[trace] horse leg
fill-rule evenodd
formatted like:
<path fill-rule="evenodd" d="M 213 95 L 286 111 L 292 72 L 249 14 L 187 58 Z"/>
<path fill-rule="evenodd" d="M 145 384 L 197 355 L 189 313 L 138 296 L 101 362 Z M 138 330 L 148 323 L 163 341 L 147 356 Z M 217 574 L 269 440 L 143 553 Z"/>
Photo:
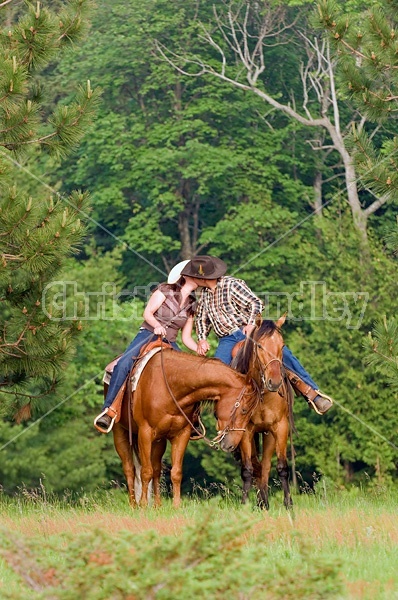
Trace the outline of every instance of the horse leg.
<path fill-rule="evenodd" d="M 188 444 L 191 433 L 191 426 L 184 428 L 178 435 L 171 440 L 171 460 L 172 464 L 171 473 L 171 478 L 173 489 L 173 505 L 176 509 L 180 506 L 181 498 L 181 492 L 182 470 L 183 460 L 186 448 Z"/>
<path fill-rule="evenodd" d="M 240 443 L 241 463 L 241 476 L 243 484 L 242 503 L 245 504 L 248 500 L 249 492 L 251 488 L 252 484 L 253 473 L 252 458 L 251 460 L 252 452 L 252 441 L 248 432 L 245 432 Z"/>
<path fill-rule="evenodd" d="M 135 469 L 133 459 L 131 446 L 129 445 L 128 432 L 118 423 L 113 426 L 113 436 L 115 448 L 122 462 L 122 467 L 127 483 L 129 498 L 129 502 L 132 507 L 137 507 L 134 485 L 135 475 Z"/>
<path fill-rule="evenodd" d="M 148 504 L 148 493 L 149 485 L 153 477 L 153 470 L 151 457 L 152 453 L 152 429 L 148 427 L 140 427 L 138 433 L 138 446 L 141 465 L 142 495 L 139 503 L 141 507 L 146 507 Z"/>
<path fill-rule="evenodd" d="M 160 507 L 161 503 L 160 486 L 160 482 L 162 467 L 161 461 L 165 451 L 167 443 L 167 439 L 162 439 L 153 443 L 152 448 L 152 455 L 153 479 L 154 505 L 156 507 Z"/>
<path fill-rule="evenodd" d="M 276 442 L 277 466 L 277 470 L 281 483 L 284 494 L 284 504 L 287 509 L 292 508 L 293 504 L 290 493 L 289 480 L 289 472 L 287 458 L 287 451 L 288 431 L 289 427 L 287 419 L 286 420 L 280 421 L 274 434 Z"/>
<path fill-rule="evenodd" d="M 259 489 L 258 506 L 267 510 L 269 509 L 269 478 L 271 467 L 271 462 L 275 449 L 275 438 L 270 432 L 267 434 L 263 433 L 263 446 L 261 466 L 261 474 L 258 485 Z"/>

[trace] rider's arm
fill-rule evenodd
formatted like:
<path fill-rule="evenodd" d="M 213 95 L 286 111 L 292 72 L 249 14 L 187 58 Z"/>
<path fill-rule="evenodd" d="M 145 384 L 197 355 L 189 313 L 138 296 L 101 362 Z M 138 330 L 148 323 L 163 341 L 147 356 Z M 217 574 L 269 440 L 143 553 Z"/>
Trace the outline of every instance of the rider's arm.
<path fill-rule="evenodd" d="M 196 330 L 197 336 L 199 341 L 206 340 L 207 337 L 211 329 L 211 323 L 208 317 L 206 309 L 204 303 L 203 291 L 198 303 L 198 307 L 195 316 L 196 326 Z"/>
<path fill-rule="evenodd" d="M 194 321 L 193 316 L 190 316 L 182 329 L 182 341 L 187 348 L 196 352 L 197 350 L 197 344 L 195 340 L 192 338 L 193 322 Z"/>
<path fill-rule="evenodd" d="M 159 290 L 155 290 L 148 302 L 144 311 L 143 316 L 146 322 L 154 328 L 156 334 L 164 336 L 166 335 L 166 331 L 164 327 L 160 324 L 154 316 L 154 313 L 158 310 L 165 300 L 166 296 Z"/>
<path fill-rule="evenodd" d="M 243 308 L 248 316 L 247 324 L 253 329 L 255 325 L 257 315 L 261 314 L 264 307 L 262 302 L 252 291 L 243 280 L 234 280 L 231 289 L 234 303 Z"/>

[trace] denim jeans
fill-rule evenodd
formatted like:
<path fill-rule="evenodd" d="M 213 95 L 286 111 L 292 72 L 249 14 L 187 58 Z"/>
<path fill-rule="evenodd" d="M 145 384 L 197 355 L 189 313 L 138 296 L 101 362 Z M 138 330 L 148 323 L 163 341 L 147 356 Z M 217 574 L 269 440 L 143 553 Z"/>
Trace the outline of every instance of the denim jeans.
<path fill-rule="evenodd" d="M 219 343 L 214 357 L 221 359 L 224 363 L 230 365 L 232 358 L 232 349 L 236 343 L 242 340 L 246 337 L 240 330 L 238 330 L 230 334 L 219 339 Z M 316 390 L 319 389 L 317 385 L 298 360 L 286 346 L 284 346 L 282 360 L 284 366 L 288 369 L 292 371 L 297 375 L 312 388 Z"/>
<path fill-rule="evenodd" d="M 245 339 L 246 337 L 242 332 L 242 331 L 238 329 L 232 333 L 223 337 L 219 338 L 219 343 L 215 353 L 215 358 L 219 358 L 223 362 L 228 365 L 232 362 L 232 350 L 236 343 Z"/>
<path fill-rule="evenodd" d="M 318 385 L 314 381 L 309 374 L 304 368 L 296 357 L 291 352 L 288 347 L 284 346 L 283 349 L 283 354 L 282 361 L 284 366 L 288 369 L 294 372 L 299 377 L 308 385 L 315 390 L 319 389 Z"/>
<path fill-rule="evenodd" d="M 118 392 L 128 375 L 134 363 L 134 357 L 138 357 L 140 350 L 147 342 L 154 341 L 157 336 L 148 330 L 143 328 L 141 328 L 136 336 L 130 344 L 115 366 L 112 374 L 103 408 L 103 411 L 112 404 Z M 175 342 L 171 342 L 171 344 L 176 350 L 180 350 L 178 346 Z"/>

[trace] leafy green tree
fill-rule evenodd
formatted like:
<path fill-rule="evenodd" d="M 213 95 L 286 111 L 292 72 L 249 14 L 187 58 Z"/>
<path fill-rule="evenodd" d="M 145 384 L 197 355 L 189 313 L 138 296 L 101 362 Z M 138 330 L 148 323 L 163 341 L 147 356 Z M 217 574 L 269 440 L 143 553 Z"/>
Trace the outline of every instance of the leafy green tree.
<path fill-rule="evenodd" d="M 347 133 L 357 124 L 360 131 L 366 121 L 359 111 L 354 111 L 345 105 L 344 98 L 339 92 L 335 58 L 331 54 L 329 42 L 318 35 L 304 14 L 292 13 L 287 3 L 265 1 L 243 3 L 230 0 L 215 9 L 212 25 L 203 24 L 202 35 L 219 59 L 209 59 L 204 49 L 194 55 L 188 50 L 179 51 L 158 41 L 158 51 L 179 73 L 188 77 L 210 76 L 237 88 L 253 94 L 275 110 L 314 132 L 310 144 L 316 152 L 326 150 L 338 157 L 337 170 L 344 178 L 346 195 L 351 211 L 354 226 L 364 246 L 367 247 L 367 227 L 369 217 L 391 198 L 387 195 L 373 197 L 369 194 L 364 196 L 366 206 L 363 207 L 357 183 L 356 168 Z M 285 45 L 289 47 L 290 60 L 294 60 L 296 85 L 287 87 L 283 81 L 277 87 L 272 80 L 275 48 Z"/>
<path fill-rule="evenodd" d="M 376 199 L 377 209 L 387 201 L 395 201 L 395 206 L 398 198 L 397 151 L 398 138 L 394 126 L 398 105 L 397 48 L 397 9 L 398 5 L 395 1 L 381 2 L 355 13 L 343 11 L 343 6 L 333 1 L 323 0 L 318 4 L 320 22 L 330 35 L 330 39 L 336 51 L 343 93 L 351 99 L 364 118 L 362 123 L 355 126 L 348 140 L 355 162 L 362 187 L 370 191 Z M 379 128 L 388 122 L 388 130 L 383 129 L 382 143 L 378 143 L 379 138 L 371 128 L 363 126 L 365 118 L 377 124 Z"/>
<path fill-rule="evenodd" d="M 372 332 L 368 336 L 365 346 L 369 351 L 368 364 L 382 374 L 390 384 L 392 392 L 398 391 L 398 324 L 395 315 L 388 318 L 384 315 L 381 319 L 379 318 Z M 396 226 L 386 237 L 387 244 L 393 249 L 395 255 L 398 251 L 398 229 Z M 390 314 L 391 307 L 387 314 Z"/>
<path fill-rule="evenodd" d="M 380 2 L 363 10 L 358 20 L 358 14 L 341 15 L 341 5 L 325 0 L 318 5 L 321 23 L 328 32 L 337 52 L 341 77 L 347 93 L 362 113 L 379 125 L 388 121 L 391 133 L 383 136 L 381 145 L 377 146 L 370 132 L 365 128 L 355 128 L 351 137 L 351 144 L 363 187 L 370 189 L 381 206 L 386 199 L 395 201 L 395 207 L 398 198 L 397 155 L 398 138 L 393 127 L 398 107 L 397 11 L 397 2 Z M 370 365 L 379 370 L 392 385 L 392 389 L 396 390 L 398 383 L 398 335 L 396 317 L 381 318 L 368 338 L 366 346 L 372 353 L 369 358 Z M 389 234 L 387 241 L 395 252 L 398 247 L 396 229 Z"/>
<path fill-rule="evenodd" d="M 287 236 L 291 225 L 297 222 L 292 214 L 278 206 L 262 207 L 249 204 L 246 212 L 242 206 L 232 211 L 231 217 L 215 227 L 220 234 L 212 237 L 209 251 L 226 258 L 232 255 L 231 272 L 238 265 L 236 276 L 242 276 L 265 302 L 264 316 L 273 320 L 288 310 L 288 319 L 283 329 L 285 342 L 300 360 L 321 389 L 336 399 L 336 406 L 322 418 L 313 412 L 302 398 L 295 399 L 295 413 L 298 437 L 294 437 L 297 469 L 307 481 L 312 480 L 313 473 L 324 473 L 336 482 L 347 483 L 375 475 L 377 481 L 389 481 L 396 477 L 398 456 L 394 444 L 397 420 L 391 413 L 391 402 L 395 394 L 376 370 L 365 368 L 366 354 L 362 343 L 378 314 L 391 310 L 391 299 L 397 295 L 396 261 L 385 254 L 379 244 L 372 242 L 370 246 L 370 263 L 361 261 L 361 252 L 347 212 L 340 214 L 333 208 L 326 209 L 324 217 L 316 226 L 308 220 Z M 222 473 L 221 481 L 232 476 L 229 465 L 220 466 L 220 458 L 204 451 L 204 463 L 208 473 Z M 239 230 L 238 243 L 233 244 Z"/>
<path fill-rule="evenodd" d="M 19 21 L 1 33 L 0 93 L 0 156 L 1 164 L 0 175 L 2 186 L 0 216 L 0 292 L 2 303 L 0 311 L 0 393 L 3 409 L 27 406 L 34 397 L 39 398 L 53 390 L 60 374 L 73 352 L 74 340 L 80 328 L 78 319 L 65 323 L 43 310 L 42 297 L 47 283 L 58 274 L 67 257 L 74 253 L 84 234 L 81 218 L 87 212 L 87 193 L 75 192 L 67 199 L 55 198 L 46 192 L 34 198 L 13 184 L 9 166 L 17 157 L 28 156 L 30 147 L 39 147 L 59 157 L 76 148 L 93 116 L 98 94 L 92 91 L 89 83 L 78 91 L 74 102 L 67 106 L 60 103 L 44 122 L 41 118 L 41 99 L 43 92 L 39 92 L 35 82 L 36 73 L 43 69 L 64 50 L 83 37 L 87 28 L 87 16 L 92 6 L 91 0 L 70 0 L 59 13 L 43 8 L 40 2 L 28 2 L 24 13 L 19 16 Z M 17 418 L 28 415 L 25 409 Z"/>
<path fill-rule="evenodd" d="M 4 421 L 0 428 L 0 443 L 3 458 L 0 465 L 0 479 L 6 492 L 13 493 L 22 483 L 29 489 L 38 487 L 41 479 L 47 490 L 61 494 L 66 489 L 72 491 L 91 490 L 103 485 L 109 487 L 111 480 L 124 481 L 120 460 L 114 450 L 112 436 L 99 435 L 93 426 L 94 416 L 98 413 L 103 401 L 103 389 L 102 378 L 105 366 L 116 356 L 122 353 L 136 333 L 141 323 L 145 297 L 145 290 L 124 290 L 124 281 L 117 272 L 122 257 L 119 249 L 103 254 L 90 247 L 84 247 L 85 261 L 68 259 L 58 277 L 59 282 L 51 282 L 53 296 L 58 304 L 65 303 L 62 310 L 67 318 L 73 317 L 76 305 L 80 304 L 80 336 L 73 359 L 69 361 L 63 372 L 63 377 L 54 392 L 45 397 L 33 407 L 31 419 L 19 424 L 10 419 Z M 118 296 L 125 300 L 122 304 L 117 302 Z"/>
<path fill-rule="evenodd" d="M 372 353 L 368 359 L 368 363 L 373 366 L 387 378 L 391 385 L 393 393 L 398 387 L 398 325 L 396 317 L 393 316 L 388 319 L 385 317 L 379 321 L 368 338 L 367 342 L 367 346 Z"/>
<path fill-rule="evenodd" d="M 62 79 L 75 77 L 88 68 L 104 88 L 103 103 L 94 128 L 79 150 L 79 159 L 60 171 L 66 190 L 76 183 L 93 189 L 94 217 L 100 226 L 93 232 L 99 246 L 109 248 L 115 243 L 112 236 L 125 240 L 132 251 L 125 254 L 124 269 L 135 273 L 135 280 L 148 281 L 148 265 L 140 265 L 142 255 L 162 269 L 168 268 L 181 257 L 186 258 L 207 249 L 209 235 L 203 235 L 222 219 L 230 207 L 252 200 L 274 199 L 306 210 L 312 194 L 312 175 L 303 137 L 291 124 L 275 122 L 275 115 L 263 116 L 262 101 L 219 82 L 183 78 L 156 54 L 154 39 L 180 46 L 187 46 L 193 52 L 198 50 L 198 15 L 194 6 L 160 0 L 147 0 L 139 5 L 119 1 L 106 8 L 103 2 L 94 19 L 94 31 L 82 48 L 79 61 L 73 64 L 63 61 L 54 76 Z M 204 2 L 198 8 L 201 18 L 206 21 L 212 15 L 212 2 Z M 149 277 L 159 277 L 159 272 L 154 269 Z M 111 235 L 105 236 L 103 226 Z"/>
<path fill-rule="evenodd" d="M 378 482 L 395 478 L 397 458 L 392 442 L 397 421 L 391 417 L 391 387 L 375 368 L 365 368 L 363 341 L 379 314 L 391 314 L 391 298 L 396 296 L 396 261 L 388 245 L 382 249 L 376 239 L 394 213 L 391 201 L 370 218 L 369 262 L 364 264 L 340 179 L 343 172 L 330 149 L 310 151 L 307 129 L 278 110 L 269 110 L 257 95 L 210 78 L 186 78 L 172 70 L 156 51 L 152 39 L 178 51 L 182 46 L 218 65 L 215 50 L 199 44 L 197 17 L 205 23 L 213 18 L 212 1 L 200 3 L 198 14 L 189 6 L 176 1 L 148 0 L 140 4 L 117 0 L 111 4 L 99 0 L 89 39 L 55 66 L 50 65 L 37 74 L 46 91 L 50 80 L 52 89 L 43 96 L 43 116 L 47 119 L 57 104 L 60 88 L 66 104 L 73 105 L 72 81 L 82 80 L 87 72 L 104 90 L 99 116 L 73 158 L 47 159 L 43 153 L 25 155 L 35 162 L 35 173 L 45 173 L 55 188 L 70 192 L 76 185 L 93 190 L 92 240 L 77 260 L 70 258 L 54 276 L 60 283 L 46 279 L 45 309 L 67 314 L 62 327 L 82 328 L 76 353 L 54 395 L 48 395 L 35 407 L 34 416 L 47 416 L 33 427 L 5 422 L 0 429 L 0 441 L 8 458 L 0 470 L 0 477 L 10 492 L 23 482 L 35 487 L 44 473 L 46 487 L 60 493 L 66 487 L 77 490 L 124 477 L 110 436 L 98 436 L 91 423 L 102 402 L 102 372 L 104 365 L 128 345 L 141 323 L 145 294 L 114 302 L 111 291 L 164 280 L 164 271 L 180 257 L 200 251 L 217 254 L 226 260 L 230 273 L 245 279 L 266 301 L 265 317 L 276 318 L 287 309 L 290 317 L 284 329 L 285 340 L 322 388 L 337 399 L 336 407 L 321 419 L 298 398 L 295 409 L 299 437 L 295 440 L 297 468 L 307 480 L 320 471 L 340 483 L 375 475 Z M 287 104 L 303 90 L 297 64 L 309 56 L 302 41 L 264 49 L 268 64 L 262 83 L 276 100 Z M 194 486 L 217 490 L 217 484 L 239 484 L 239 468 L 232 459 L 197 442 L 189 444 L 184 467 L 186 493 Z M 335 60 L 331 54 L 342 125 L 361 117 L 353 108 Z M 22 181 L 18 175 L 18 196 L 27 199 L 20 212 L 23 216 L 30 195 L 52 203 L 38 183 Z M 68 462 L 76 457 L 71 444 L 83 443 L 85 456 L 79 468 L 67 473 Z M 320 310 L 312 319 L 311 286 L 305 282 L 319 282 Z M 328 145 L 328 134 L 314 126 L 310 144 Z M 386 123 L 374 128 L 373 142 L 382 149 Z M 237 73 L 233 52 L 225 50 L 233 75 Z M 316 98 L 311 94 L 307 108 L 315 116 Z M 368 207 L 374 199 L 363 189 L 360 196 Z M 364 8 L 356 1 L 348 4 L 360 15 Z M 35 458 L 36 469 L 29 470 L 29 451 Z M 212 436 L 213 415 L 204 416 Z M 62 226 L 65 204 L 60 204 L 59 220 Z M 314 208 L 323 218 L 310 219 Z M 39 127 L 37 138 L 51 129 Z M 122 252 L 126 240 L 132 252 Z M 393 133 L 394 121 L 390 119 L 387 126 Z M 294 20 L 297 9 L 288 8 Z M 66 282 L 67 300 L 62 302 Z"/>

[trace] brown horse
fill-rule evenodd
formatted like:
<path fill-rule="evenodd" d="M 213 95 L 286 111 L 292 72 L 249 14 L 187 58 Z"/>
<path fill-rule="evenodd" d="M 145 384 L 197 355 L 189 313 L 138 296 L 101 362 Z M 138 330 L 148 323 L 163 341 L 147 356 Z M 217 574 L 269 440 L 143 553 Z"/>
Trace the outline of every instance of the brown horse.
<path fill-rule="evenodd" d="M 216 359 L 210 359 L 168 349 L 162 349 L 159 353 L 152 357 L 144 369 L 131 403 L 124 401 L 120 420 L 113 429 L 115 447 L 121 459 L 128 487 L 130 502 L 132 506 L 136 505 L 134 486 L 135 470 L 132 450 L 129 441 L 129 425 L 133 435 L 133 441 L 141 467 L 142 492 L 140 502 L 140 506 L 146 506 L 148 499 L 148 486 L 153 480 L 154 506 L 160 506 L 160 494 L 161 461 L 167 445 L 167 439 L 171 441 L 171 477 L 173 489 L 173 506 L 179 507 L 183 457 L 192 432 L 191 426 L 198 403 L 209 400 L 214 402 L 218 428 L 217 442 L 224 451 L 233 451 L 238 445 L 259 398 L 251 383 L 250 377 L 240 374 Z M 129 406 L 131 406 L 131 414 L 129 418 Z"/>
<path fill-rule="evenodd" d="M 241 465 L 241 474 L 243 482 L 243 492 L 242 501 L 246 503 L 254 474 L 256 479 L 259 493 L 258 500 L 259 506 L 269 509 L 268 492 L 268 484 L 272 457 L 275 451 L 277 456 L 277 470 L 284 494 L 284 503 L 287 508 L 293 507 L 289 488 L 287 454 L 287 446 L 289 431 L 289 408 L 292 397 L 289 392 L 288 384 L 284 383 L 282 360 L 283 339 L 280 330 L 285 320 L 284 315 L 276 322 L 265 320 L 254 331 L 252 337 L 248 338 L 234 360 L 233 365 L 239 372 L 247 374 L 257 382 L 261 392 L 261 401 L 253 413 L 239 446 Z M 262 455 L 260 463 L 257 456 L 258 450 L 255 442 L 259 434 L 262 434 Z"/>

